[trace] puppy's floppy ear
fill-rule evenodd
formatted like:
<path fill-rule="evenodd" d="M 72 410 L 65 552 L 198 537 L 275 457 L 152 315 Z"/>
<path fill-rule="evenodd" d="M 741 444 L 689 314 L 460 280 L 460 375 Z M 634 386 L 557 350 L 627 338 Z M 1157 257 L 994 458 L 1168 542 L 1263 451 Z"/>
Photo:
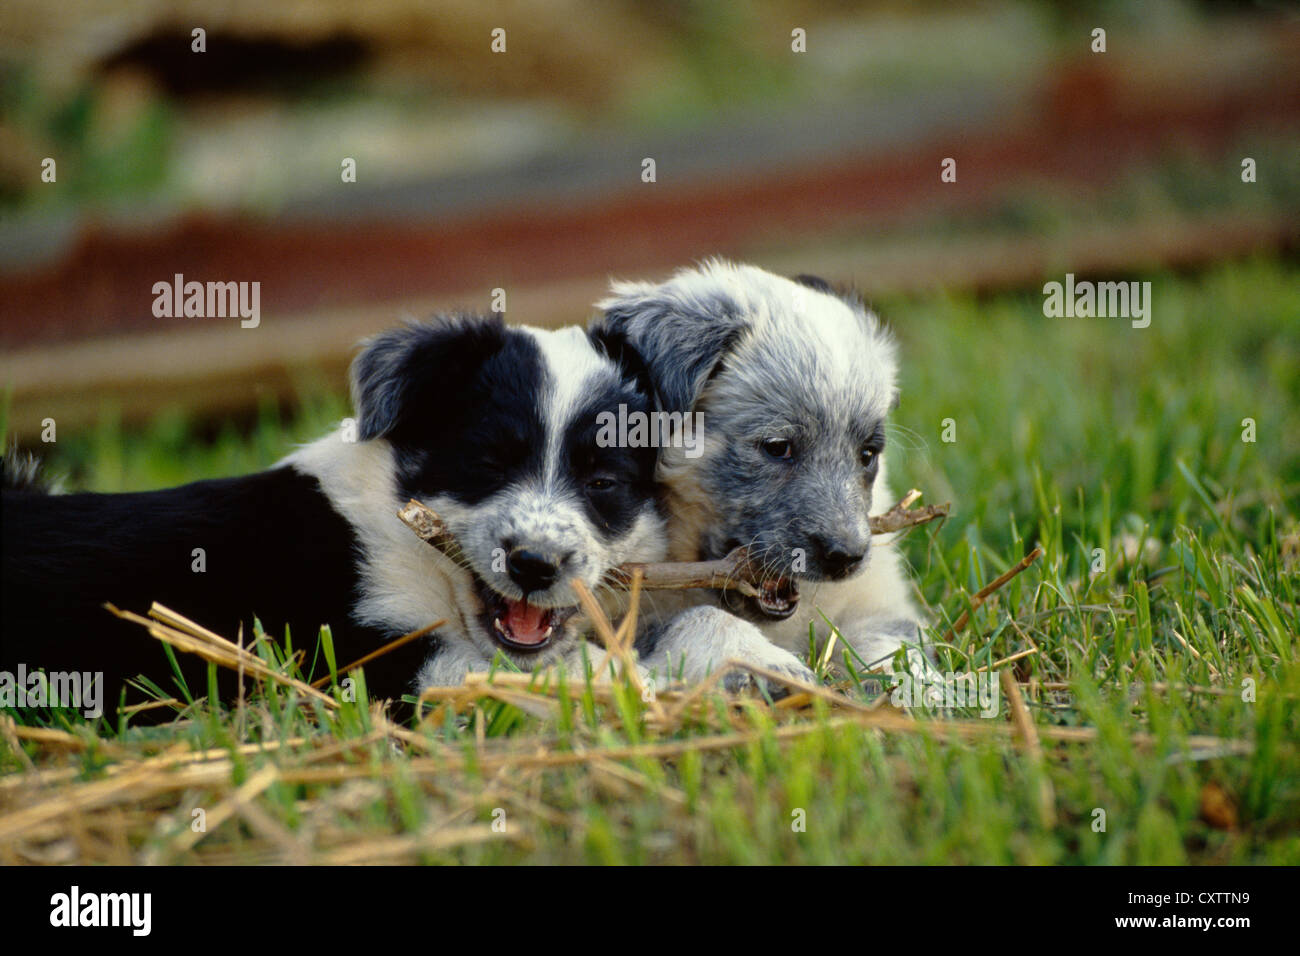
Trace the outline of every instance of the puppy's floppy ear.
<path fill-rule="evenodd" d="M 416 414 L 437 414 L 436 394 L 463 387 L 486 359 L 497 352 L 505 342 L 505 329 L 502 317 L 454 314 L 385 331 L 365 341 L 350 370 L 351 390 L 361 441 L 384 437 L 400 431 Z"/>
<path fill-rule="evenodd" d="M 637 389 L 649 398 L 652 409 L 661 411 L 664 407 L 657 390 L 649 364 L 639 350 L 631 341 L 625 332 L 602 320 L 598 320 L 588 329 L 588 339 L 597 351 L 615 363 L 624 379 L 630 379 Z"/>
<path fill-rule="evenodd" d="M 594 341 L 619 341 L 622 349 L 636 351 L 647 368 L 658 406 L 666 411 L 690 411 L 713 376 L 720 370 L 723 360 L 748 329 L 738 304 L 725 293 L 712 291 L 696 295 L 651 284 L 614 283 L 612 296 L 596 304 L 604 313 L 594 321 L 589 332 Z"/>

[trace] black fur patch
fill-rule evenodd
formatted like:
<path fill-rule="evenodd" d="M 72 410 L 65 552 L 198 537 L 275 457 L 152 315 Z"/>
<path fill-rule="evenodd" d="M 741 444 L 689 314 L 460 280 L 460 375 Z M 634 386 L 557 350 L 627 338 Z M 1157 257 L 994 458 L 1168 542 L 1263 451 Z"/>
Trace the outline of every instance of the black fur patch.
<path fill-rule="evenodd" d="M 105 678 L 104 710 L 113 713 L 122 682 L 143 672 L 179 697 L 162 645 L 140 626 L 116 619 L 102 606 L 105 601 L 144 615 L 154 600 L 233 640 L 242 625 L 245 643 L 253 640 L 252 619 L 256 614 L 268 633 L 281 640 L 288 624 L 296 646 L 314 652 L 320 625 L 330 623 L 340 665 L 380 647 L 385 636 L 350 620 L 355 584 L 354 562 L 357 543 L 350 526 L 331 506 L 315 479 L 283 467 L 242 478 L 206 481 L 151 493 L 51 495 L 3 492 L 1 669 L 13 672 L 18 664 L 61 671 L 102 672 Z M 427 650 L 412 643 L 366 666 L 371 694 L 396 697 L 405 691 Z M 206 692 L 207 664 L 191 654 L 176 654 L 190 688 L 197 696 Z M 236 676 L 219 668 L 222 695 L 234 696 Z M 203 549 L 206 571 L 193 571 L 196 547 Z"/>
<path fill-rule="evenodd" d="M 546 430 L 536 407 L 547 377 L 540 349 L 532 336 L 507 328 L 499 318 L 462 316 L 432 325 L 415 325 L 382 334 L 370 343 L 353 366 L 354 393 L 364 439 L 386 437 L 394 447 L 400 495 L 404 498 L 445 494 L 468 504 L 478 503 L 524 477 L 542 472 Z"/>
<path fill-rule="evenodd" d="M 608 540 L 630 530 L 646 501 L 655 498 L 654 474 L 658 451 L 656 447 L 601 447 L 597 441 L 599 413 L 607 411 L 618 416 L 620 403 L 626 405 L 628 414 L 652 412 L 652 406 L 645 394 L 636 390 L 628 383 L 612 380 L 602 394 L 594 395 L 575 416 L 564 437 L 560 462 L 563 473 L 572 475 L 576 491 L 582 495 L 586 512 L 592 523 Z M 613 482 L 609 488 L 592 487 L 594 481 Z"/>

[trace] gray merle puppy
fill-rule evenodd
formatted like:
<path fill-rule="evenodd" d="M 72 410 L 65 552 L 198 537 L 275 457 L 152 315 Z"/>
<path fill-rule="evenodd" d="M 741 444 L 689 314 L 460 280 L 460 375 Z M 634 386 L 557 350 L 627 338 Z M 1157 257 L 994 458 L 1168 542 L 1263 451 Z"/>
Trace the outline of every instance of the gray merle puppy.
<path fill-rule="evenodd" d="M 715 591 L 684 592 L 659 604 L 661 629 L 673 634 L 681 608 L 703 602 L 730 612 L 734 632 L 755 625 L 777 646 L 796 653 L 808 651 L 811 623 L 823 638 L 829 632 L 822 615 L 834 623 L 863 664 L 889 670 L 900 647 L 920 645 L 919 620 L 897 552 L 885 535 L 872 540 L 868 514 L 894 504 L 885 480 L 885 418 L 897 401 L 895 348 L 885 329 L 856 296 L 837 294 L 825 281 L 806 276 L 791 280 L 751 266 L 712 260 L 660 283 L 614 282 L 591 331 L 610 348 L 631 351 L 646 365 L 661 406 L 687 415 L 699 434 L 661 447 L 658 473 L 669 518 L 669 558 L 678 561 L 715 559 L 744 544 L 762 561 L 768 575 L 757 598 Z M 924 668 L 924 658 L 913 649 L 909 669 Z M 654 642 L 654 622 L 644 641 Z"/>

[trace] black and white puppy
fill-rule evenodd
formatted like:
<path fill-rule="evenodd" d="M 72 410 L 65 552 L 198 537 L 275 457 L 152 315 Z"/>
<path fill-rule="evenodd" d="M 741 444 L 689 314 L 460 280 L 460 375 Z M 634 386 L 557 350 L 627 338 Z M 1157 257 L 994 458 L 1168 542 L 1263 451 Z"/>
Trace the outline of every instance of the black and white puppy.
<path fill-rule="evenodd" d="M 465 319 L 401 329 L 372 338 L 352 369 L 360 442 L 348 446 L 328 437 L 287 457 L 285 465 L 312 476 L 357 537 L 361 559 L 357 562 L 358 596 L 352 607 L 352 620 L 390 635 L 409 632 L 441 618 L 447 619 L 417 677 L 418 686 L 457 684 L 469 671 L 485 671 L 499 652 L 524 670 L 560 663 L 578 667 L 588 626 L 569 582 L 576 577 L 595 593 L 608 570 L 623 562 L 660 560 L 665 550 L 662 519 L 656 510 L 652 451 L 598 443 L 599 412 L 623 403 L 645 411 L 649 400 L 632 375 L 599 352 L 579 328 L 550 331 L 504 326 L 499 320 Z M 411 497 L 438 511 L 460 546 L 464 562 L 459 565 L 415 537 L 392 513 Z M 618 596 L 602 591 L 607 603 Z"/>
<path fill-rule="evenodd" d="M 826 282 L 808 276 L 790 280 L 755 267 L 714 260 L 679 272 L 663 283 L 615 282 L 591 331 L 640 354 L 665 408 L 701 416 L 697 448 L 664 447 L 657 474 L 664 489 L 672 560 L 714 559 L 744 543 L 765 563 L 770 575 L 759 598 L 735 597 L 733 592 L 682 592 L 679 607 L 706 601 L 758 626 L 777 645 L 796 652 L 808 649 L 810 623 L 825 635 L 824 613 L 867 665 L 887 665 L 902 644 L 920 641 L 919 620 L 898 555 L 888 539 L 872 539 L 867 522 L 875 502 L 885 509 L 894 503 L 885 479 L 885 423 L 897 396 L 895 346 L 876 318 L 855 296 L 837 294 Z"/>
<path fill-rule="evenodd" d="M 598 411 L 623 405 L 644 411 L 648 400 L 631 376 L 595 349 L 583 330 L 542 331 L 508 327 L 498 319 L 459 315 L 383 333 L 369 341 L 352 368 L 356 418 L 262 473 L 134 494 L 47 494 L 27 475 L 7 465 L 3 498 L 3 623 L 0 629 L 0 670 L 102 672 L 110 704 L 124 680 L 143 673 L 169 689 L 172 678 L 161 647 L 143 629 L 110 616 L 103 602 L 142 612 L 155 600 L 231 638 L 241 626 L 248 642 L 254 614 L 275 638 L 291 627 L 297 647 L 314 648 L 319 625 L 330 623 L 340 665 L 360 657 L 394 638 L 444 618 L 448 622 L 425 643 L 379 657 L 365 669 L 373 695 L 392 697 L 425 685 L 459 683 L 469 670 L 484 670 L 499 652 L 524 669 L 560 662 L 578 664 L 585 628 L 568 581 L 576 577 L 595 590 L 608 569 L 626 561 L 655 561 L 665 554 L 663 522 L 655 507 L 653 449 L 603 447 L 596 442 Z M 463 546 L 463 567 L 415 537 L 394 514 L 411 497 L 437 509 Z M 205 688 L 206 664 L 179 654 L 188 683 L 199 693 Z"/>

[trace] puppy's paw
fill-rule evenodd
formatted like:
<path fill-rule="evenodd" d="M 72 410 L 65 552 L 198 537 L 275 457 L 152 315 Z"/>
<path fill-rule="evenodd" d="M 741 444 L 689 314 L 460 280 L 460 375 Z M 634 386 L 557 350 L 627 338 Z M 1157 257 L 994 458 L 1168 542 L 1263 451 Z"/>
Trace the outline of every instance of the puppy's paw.
<path fill-rule="evenodd" d="M 796 681 L 816 683 L 818 679 L 807 666 L 790 652 L 771 643 L 754 625 L 717 608 L 697 606 L 675 617 L 661 640 L 661 648 L 673 663 L 673 673 L 680 672 L 685 682 L 695 683 L 716 671 L 729 660 L 753 665 Z M 721 685 L 728 693 L 764 692 L 773 699 L 788 696 L 789 690 L 780 680 L 757 676 L 744 668 L 730 667 L 722 679 Z"/>
<path fill-rule="evenodd" d="M 859 661 L 869 669 L 892 673 L 896 670 L 897 651 L 906 647 L 907 668 L 911 670 L 925 665 L 925 653 L 919 649 L 924 638 L 919 621 L 909 618 L 892 619 L 871 619 L 849 627 L 842 632 L 852 636 L 849 641 Z"/>
<path fill-rule="evenodd" d="M 770 677 L 748 674 L 752 679 L 754 688 L 775 700 L 789 695 L 791 688 L 779 678 L 783 677 L 792 681 L 808 684 L 819 684 L 818 678 L 806 664 L 790 652 L 773 644 L 754 628 L 762 645 L 754 645 L 747 636 L 744 643 L 737 653 L 729 654 L 731 658 L 753 664 L 778 676 Z"/>

